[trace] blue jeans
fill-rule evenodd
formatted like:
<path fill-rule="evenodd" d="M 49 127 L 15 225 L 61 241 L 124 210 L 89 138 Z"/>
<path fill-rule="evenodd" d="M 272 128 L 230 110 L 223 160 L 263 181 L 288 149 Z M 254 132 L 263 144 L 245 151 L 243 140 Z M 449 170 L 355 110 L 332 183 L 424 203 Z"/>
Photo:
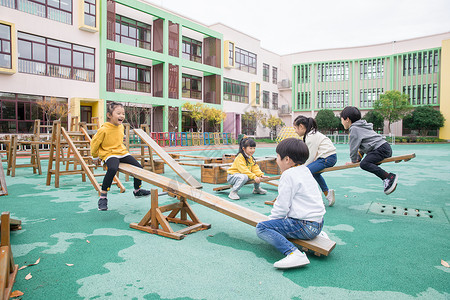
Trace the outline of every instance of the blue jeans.
<path fill-rule="evenodd" d="M 235 192 L 238 192 L 241 188 L 241 187 L 245 185 L 245 184 L 249 179 L 249 177 L 247 175 L 239 173 L 235 173 L 237 174 L 227 174 L 227 180 L 229 184 L 233 185 L 232 189 L 231 190 Z M 260 184 L 258 183 L 254 183 L 254 185 L 255 189 L 259 188 Z"/>
<path fill-rule="evenodd" d="M 319 223 L 311 221 L 301 220 L 290 218 L 284 218 L 280 219 L 275 219 L 261 222 L 256 225 L 256 235 L 263 240 L 276 247 L 279 251 L 285 255 L 288 255 L 297 249 L 297 247 L 287 239 L 289 238 L 294 239 L 300 239 L 307 240 L 312 239 L 318 235 L 321 231 L 323 226 L 323 221 Z"/>
<path fill-rule="evenodd" d="M 319 158 L 315 161 L 311 163 L 306 167 L 310 169 L 310 170 L 313 176 L 319 185 L 322 191 L 324 192 L 328 191 L 328 187 L 321 173 L 316 173 L 326 168 L 331 167 L 332 167 L 336 164 L 337 160 L 337 155 L 333 154 L 329 156 L 325 158 Z"/>

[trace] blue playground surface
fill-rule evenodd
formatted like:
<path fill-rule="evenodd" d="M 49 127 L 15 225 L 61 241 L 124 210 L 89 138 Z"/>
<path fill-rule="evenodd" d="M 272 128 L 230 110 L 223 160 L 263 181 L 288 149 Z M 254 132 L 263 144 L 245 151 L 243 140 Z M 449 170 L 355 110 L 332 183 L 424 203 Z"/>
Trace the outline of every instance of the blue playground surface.
<path fill-rule="evenodd" d="M 450 144 L 393 144 L 394 156 L 415 153 L 417 157 L 407 162 L 383 164 L 383 168 L 400 176 L 397 190 L 389 196 L 384 195 L 381 179 L 358 168 L 329 172 L 324 174 L 328 186 L 336 190 L 336 205 L 326 210 L 324 231 L 338 244 L 328 257 L 309 254 L 310 264 L 303 268 L 284 270 L 275 269 L 272 264 L 283 257 L 277 250 L 257 237 L 253 227 L 196 203 L 189 202 L 200 221 L 212 225 L 210 229 L 189 234 L 182 240 L 175 240 L 129 228 L 130 223 L 140 221 L 150 208 L 150 198 L 134 198 L 132 180 L 125 182 L 124 175 L 119 175 L 128 190 L 122 194 L 113 186 L 108 196 L 110 209 L 104 213 L 97 210 L 98 195 L 88 180 L 83 183 L 80 175 L 61 176 L 60 188 L 46 185 L 47 161 L 43 159 L 43 175 L 34 175 L 31 168 L 17 168 L 15 177 L 5 176 L 9 195 L 0 197 L 0 211 L 11 211 L 11 217 L 22 221 L 22 230 L 11 232 L 12 253 L 19 267 L 34 263 L 40 257 L 39 263 L 19 271 L 13 289 L 24 293 L 21 299 L 289 299 L 450 299 L 450 269 L 441 264 L 441 259 L 450 263 Z M 237 204 L 267 215 L 272 208 L 263 201 L 272 200 L 278 195 L 275 187 L 265 184 L 268 195 L 253 195 L 251 184 L 242 189 Z M 165 147 L 168 152 L 215 157 L 237 152 L 237 145 L 216 147 Z M 257 145 L 255 157 L 275 155 L 275 144 Z M 337 145 L 338 166 L 349 161 L 348 145 Z M 215 185 L 203 183 L 203 190 L 229 201 L 227 192 L 213 192 Z M 164 176 L 182 182 L 180 178 L 166 164 Z M 201 173 L 199 167 L 184 166 L 199 182 Z M 161 206 L 176 201 L 168 196 L 159 196 Z M 173 225 L 174 230 L 182 229 L 183 225 Z M 154 187 L 144 182 L 143 187 L 149 189 Z M 24 279 L 30 272 L 32 279 Z M 21 163 L 29 160 L 21 157 Z"/>

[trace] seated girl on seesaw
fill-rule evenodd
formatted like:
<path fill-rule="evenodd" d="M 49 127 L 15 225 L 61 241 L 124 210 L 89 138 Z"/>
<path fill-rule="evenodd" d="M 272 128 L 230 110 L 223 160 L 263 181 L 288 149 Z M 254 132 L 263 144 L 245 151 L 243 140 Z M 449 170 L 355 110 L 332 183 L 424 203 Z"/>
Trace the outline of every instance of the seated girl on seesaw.
<path fill-rule="evenodd" d="M 105 122 L 97 132 L 91 141 L 91 153 L 94 159 L 98 157 L 107 164 L 107 172 L 103 180 L 100 198 L 98 201 L 98 210 L 105 211 L 108 209 L 107 204 L 107 193 L 118 170 L 119 163 L 127 163 L 142 168 L 138 161 L 132 156 L 130 154 L 123 143 L 124 133 L 124 127 L 122 124 L 125 118 L 125 111 L 122 103 L 112 102 L 107 105 L 107 114 L 108 122 Z M 148 196 L 151 192 L 140 188 L 142 182 L 140 179 L 134 178 L 134 191 L 133 193 L 135 197 Z"/>
<path fill-rule="evenodd" d="M 318 131 L 318 127 L 314 118 L 298 115 L 293 123 L 294 129 L 298 135 L 302 137 L 308 148 L 309 152 L 309 156 L 305 164 L 310 170 L 325 196 L 328 201 L 328 206 L 333 206 L 335 202 L 335 192 L 333 189 L 329 189 L 321 173 L 317 173 L 324 169 L 335 165 L 337 160 L 336 149 L 331 140 L 327 137 Z"/>
<path fill-rule="evenodd" d="M 233 200 L 239 200 L 240 198 L 238 192 L 245 183 L 249 180 L 255 180 L 253 194 L 265 194 L 268 192 L 260 187 L 260 178 L 268 178 L 268 176 L 264 176 L 264 174 L 256 163 L 253 154 L 255 153 L 256 143 L 253 139 L 249 138 L 243 138 L 239 144 L 239 152 L 232 165 L 227 171 L 227 180 L 229 184 L 233 185 L 230 193 L 228 197 Z"/>
<path fill-rule="evenodd" d="M 323 217 L 326 212 L 318 186 L 311 172 L 305 165 L 309 155 L 309 150 L 304 142 L 295 138 L 289 138 L 280 142 L 276 148 L 277 158 L 276 162 L 280 169 L 282 174 L 278 186 L 278 196 L 274 204 L 269 220 L 258 223 L 256 229 L 257 236 L 274 246 L 286 257 L 274 263 L 274 267 L 279 268 L 289 268 L 298 267 L 309 264 L 306 254 L 302 252 L 292 243 L 287 239 L 300 239 L 309 240 L 314 238 L 321 233 L 323 225 Z"/>

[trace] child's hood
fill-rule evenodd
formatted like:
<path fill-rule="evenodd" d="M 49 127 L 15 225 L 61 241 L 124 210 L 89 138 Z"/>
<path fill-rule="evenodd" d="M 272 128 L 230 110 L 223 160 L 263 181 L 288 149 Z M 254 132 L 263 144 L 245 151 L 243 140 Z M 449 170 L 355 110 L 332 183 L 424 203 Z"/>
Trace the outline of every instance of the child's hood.
<path fill-rule="evenodd" d="M 351 124 L 351 127 L 356 127 L 363 128 L 369 130 L 373 130 L 373 124 L 371 123 L 367 123 L 367 121 L 362 119 L 358 120 Z"/>

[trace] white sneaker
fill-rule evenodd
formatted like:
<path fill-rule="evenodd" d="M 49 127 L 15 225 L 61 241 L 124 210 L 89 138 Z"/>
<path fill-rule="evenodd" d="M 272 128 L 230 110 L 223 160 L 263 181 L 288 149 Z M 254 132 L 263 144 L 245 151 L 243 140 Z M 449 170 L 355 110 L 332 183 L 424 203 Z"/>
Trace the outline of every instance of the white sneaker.
<path fill-rule="evenodd" d="M 319 234 L 318 236 L 325 237 L 323 238 L 330 239 L 326 232 L 325 232 L 322 230 Z"/>
<path fill-rule="evenodd" d="M 253 190 L 253 194 L 266 194 L 267 192 L 267 191 L 259 187 L 259 188 L 256 189 L 255 187 Z"/>
<path fill-rule="evenodd" d="M 274 267 L 277 268 L 284 269 L 298 267 L 306 265 L 310 263 L 309 259 L 307 258 L 306 254 L 297 249 L 293 252 L 288 255 L 284 258 L 274 263 Z"/>
<path fill-rule="evenodd" d="M 328 206 L 332 207 L 335 203 L 335 191 L 332 189 L 331 188 L 328 192 L 328 196 L 327 194 L 326 198 L 328 201 Z"/>
<path fill-rule="evenodd" d="M 232 191 L 231 191 L 228 196 L 230 199 L 235 200 L 239 200 L 240 198 L 238 194 L 236 193 L 238 192 Z"/>

